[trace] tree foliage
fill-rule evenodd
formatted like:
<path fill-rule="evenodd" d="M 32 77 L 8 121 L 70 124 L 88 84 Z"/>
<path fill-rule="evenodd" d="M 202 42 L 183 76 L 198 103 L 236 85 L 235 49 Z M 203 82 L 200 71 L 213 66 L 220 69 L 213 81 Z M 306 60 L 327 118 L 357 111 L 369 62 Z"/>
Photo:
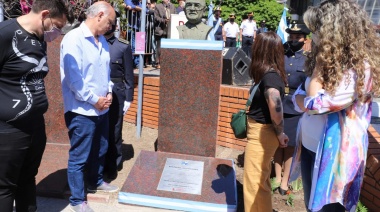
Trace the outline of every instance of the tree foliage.
<path fill-rule="evenodd" d="M 222 17 L 226 22 L 230 14 L 233 13 L 236 15 L 236 22 L 240 23 L 243 15 L 247 15 L 250 11 L 254 13 L 254 19 L 258 24 L 265 19 L 267 27 L 271 30 L 276 30 L 278 26 L 283 10 L 284 6 L 276 2 L 276 0 L 255 0 L 257 1 L 249 0 L 223 0 L 221 4 L 222 12 Z M 215 5 L 220 5 L 220 0 L 212 3 Z"/>

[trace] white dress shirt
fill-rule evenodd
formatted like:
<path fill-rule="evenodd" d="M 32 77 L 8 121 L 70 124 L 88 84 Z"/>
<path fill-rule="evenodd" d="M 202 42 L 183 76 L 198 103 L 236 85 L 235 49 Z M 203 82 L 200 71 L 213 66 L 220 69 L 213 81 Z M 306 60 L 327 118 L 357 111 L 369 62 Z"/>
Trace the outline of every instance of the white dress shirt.
<path fill-rule="evenodd" d="M 252 20 L 244 20 L 241 24 L 240 29 L 242 29 L 242 35 L 245 36 L 254 36 L 254 32 L 258 30 L 257 29 L 256 22 Z"/>
<path fill-rule="evenodd" d="M 237 33 L 239 33 L 239 28 L 238 24 L 234 22 L 232 25 L 231 22 L 226 22 L 223 28 L 223 29 L 225 33 L 226 37 L 235 38 L 236 38 Z"/>
<path fill-rule="evenodd" d="M 62 87 L 62 91 L 64 103 L 64 112 L 71 111 L 82 115 L 91 116 L 98 116 L 106 113 L 108 110 L 99 111 L 94 106 L 98 101 L 101 96 L 105 97 L 108 92 L 112 92 L 113 83 L 110 79 L 110 63 L 109 46 L 104 36 L 99 36 L 97 45 L 93 35 L 85 23 L 82 23 L 79 27 L 72 30 L 65 35 L 61 43 L 60 54 L 60 70 Z"/>

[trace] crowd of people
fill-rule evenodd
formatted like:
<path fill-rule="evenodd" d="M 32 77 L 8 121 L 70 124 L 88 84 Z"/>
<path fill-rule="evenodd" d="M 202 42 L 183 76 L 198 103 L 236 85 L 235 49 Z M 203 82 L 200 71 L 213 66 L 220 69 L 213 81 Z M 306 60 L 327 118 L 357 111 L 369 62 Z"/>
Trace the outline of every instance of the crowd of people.
<path fill-rule="evenodd" d="M 304 193 L 304 200 L 306 211 L 355 211 L 358 203 L 364 175 L 368 144 L 367 130 L 370 123 L 372 97 L 380 95 L 379 80 L 380 63 L 379 52 L 380 41 L 367 14 L 356 2 L 344 0 L 325 0 L 318 6 L 310 7 L 303 16 L 305 25 L 293 22 L 287 30 L 289 34 L 288 40 L 283 46 L 279 36 L 272 32 L 260 33 L 253 44 L 250 75 L 259 88 L 254 97 L 248 112 L 247 143 L 245 151 L 243 188 L 245 211 L 272 211 L 271 191 L 278 192 L 282 195 L 289 193 L 288 183 L 298 178 L 301 173 Z M 272 191 L 270 180 L 272 155 L 274 159 L 277 185 Z M 311 31 L 312 35 L 311 52 L 305 53 L 302 49 L 306 35 Z"/>
<path fill-rule="evenodd" d="M 268 32 L 264 20 L 258 29 L 251 12 L 240 26 L 235 23 L 235 14 L 230 14 L 228 22 L 224 24 L 220 17 L 221 9 L 217 7 L 214 11 L 213 23 L 216 28 L 213 40 L 225 40 L 225 46 L 235 46 L 238 40 L 242 40 L 242 47 L 251 58 L 249 73 L 258 88 L 248 112 L 247 129 L 247 145 L 245 150 L 243 191 L 245 211 L 272 211 L 272 192 L 279 192 L 282 196 L 289 193 L 289 182 L 302 174 L 305 207 L 307 211 L 352 211 L 357 205 L 363 180 L 368 144 L 367 130 L 370 122 L 372 97 L 380 95 L 380 41 L 366 12 L 355 2 L 344 0 L 325 0 L 320 5 L 309 8 L 303 16 L 303 22 L 292 22 L 286 30 L 289 36 L 285 44 L 275 32 Z M 116 37 L 118 15 L 113 6 L 105 1 L 97 1 L 87 8 L 83 22 L 64 36 L 60 46 L 60 69 L 64 107 L 64 116 L 70 142 L 67 176 L 71 195 L 69 199 L 71 211 L 93 211 L 87 203 L 86 192 L 117 192 L 119 188 L 106 182 L 114 180 L 122 166 L 123 157 L 121 151 L 123 117 L 133 101 L 134 78 L 133 73 L 133 43 Z M 60 36 L 65 25 L 74 21 L 74 14 L 64 0 L 36 0 L 28 14 L 0 23 L 0 97 L 3 102 L 0 106 L 0 197 L 0 206 L 4 212 L 13 211 L 13 202 L 17 211 L 37 211 L 35 179 L 46 144 L 45 120 L 43 116 L 48 107 L 44 79 L 48 72 L 46 45 Z M 167 37 L 167 25 L 172 14 L 186 11 L 186 7 L 205 10 L 204 1 L 194 0 L 183 1 L 177 9 L 167 0 L 159 4 L 150 3 L 155 27 L 153 39 L 157 42 L 158 53 L 156 61 L 159 68 L 159 55 L 160 39 Z M 127 0 L 123 5 L 127 10 L 141 11 L 141 1 Z M 273 190 L 270 183 L 272 157 L 274 161 L 277 186 Z M 306 37 L 312 32 L 311 52 L 303 51 Z M 139 25 L 130 21 L 131 28 L 138 29 Z M 131 14 L 131 20 L 138 19 L 137 14 Z"/>

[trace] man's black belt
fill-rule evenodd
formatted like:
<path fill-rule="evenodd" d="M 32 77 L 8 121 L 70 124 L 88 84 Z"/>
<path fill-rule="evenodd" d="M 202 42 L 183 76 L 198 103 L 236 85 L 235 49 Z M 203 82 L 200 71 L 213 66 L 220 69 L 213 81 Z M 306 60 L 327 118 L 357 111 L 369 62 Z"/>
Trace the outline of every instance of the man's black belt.
<path fill-rule="evenodd" d="M 243 37 L 252 38 L 254 36 L 247 36 L 243 35 Z"/>
<path fill-rule="evenodd" d="M 121 78 L 111 78 L 111 81 L 114 83 L 124 82 L 124 78 L 119 77 Z"/>
<path fill-rule="evenodd" d="M 236 37 L 227 37 L 227 39 L 236 39 Z"/>

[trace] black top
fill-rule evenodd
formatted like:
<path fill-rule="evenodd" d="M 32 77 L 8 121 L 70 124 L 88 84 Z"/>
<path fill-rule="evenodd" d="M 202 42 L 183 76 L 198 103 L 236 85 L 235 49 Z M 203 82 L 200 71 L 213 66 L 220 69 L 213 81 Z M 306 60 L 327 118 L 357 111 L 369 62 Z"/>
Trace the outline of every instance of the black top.
<path fill-rule="evenodd" d="M 264 93 L 267 89 L 272 88 L 278 89 L 282 98 L 284 95 L 284 89 L 285 85 L 282 79 L 278 73 L 274 71 L 270 71 L 270 72 L 265 73 L 257 90 L 253 98 L 252 103 L 247 114 L 250 118 L 253 118 L 256 122 L 264 124 L 270 124 L 272 123 L 268 106 Z M 250 91 L 251 93 L 252 89 L 252 87 Z"/>
<path fill-rule="evenodd" d="M 44 79 L 48 72 L 46 52 L 46 43 L 42 41 L 35 35 L 28 32 L 21 27 L 15 19 L 11 19 L 0 23 L 0 110 L 0 120 L 4 128 L 4 122 L 17 127 L 23 124 L 31 124 L 36 117 L 40 118 L 47 110 L 48 106 L 48 102 L 45 90 Z"/>
<path fill-rule="evenodd" d="M 114 83 L 125 83 L 126 89 L 126 101 L 133 101 L 134 87 L 134 76 L 133 69 L 132 52 L 131 47 L 126 41 L 122 39 L 118 39 L 114 36 L 113 36 L 107 40 L 109 45 L 110 53 L 110 67 L 111 71 L 110 75 L 111 79 Z"/>

